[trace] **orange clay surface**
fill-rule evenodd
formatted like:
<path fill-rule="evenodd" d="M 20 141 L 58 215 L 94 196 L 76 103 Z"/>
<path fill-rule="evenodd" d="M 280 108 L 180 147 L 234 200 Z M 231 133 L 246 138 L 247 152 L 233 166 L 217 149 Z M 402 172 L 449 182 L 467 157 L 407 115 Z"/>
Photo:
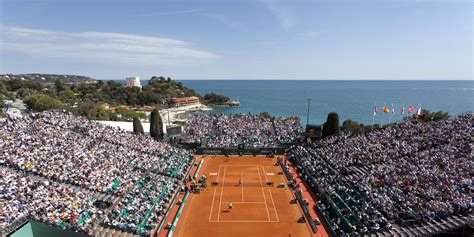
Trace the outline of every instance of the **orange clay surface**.
<path fill-rule="evenodd" d="M 281 166 L 274 166 L 277 158 L 255 157 L 242 157 L 232 156 L 228 158 L 220 156 L 207 156 L 199 173 L 199 178 L 204 174 L 208 179 L 208 188 L 199 194 L 190 195 L 180 219 L 174 236 L 184 237 L 191 236 L 205 237 L 222 236 L 231 237 L 236 236 L 267 236 L 300 237 L 313 236 L 307 224 L 296 222 L 303 215 L 296 204 L 289 204 L 294 197 L 287 187 L 287 183 L 283 175 L 277 175 L 281 170 Z M 281 183 L 285 183 L 285 188 L 276 188 Z M 269 182 L 274 182 L 274 186 L 270 187 L 265 184 Z M 233 209 L 229 210 L 229 202 L 233 203 Z M 212 186 L 211 182 L 218 182 L 218 186 Z"/>

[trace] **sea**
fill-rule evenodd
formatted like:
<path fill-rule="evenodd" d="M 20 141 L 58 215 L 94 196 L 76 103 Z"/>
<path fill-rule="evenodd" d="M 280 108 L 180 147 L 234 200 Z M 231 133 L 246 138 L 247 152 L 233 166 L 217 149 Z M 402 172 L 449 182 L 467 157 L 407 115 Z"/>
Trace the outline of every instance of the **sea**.
<path fill-rule="evenodd" d="M 377 80 L 251 80 L 179 80 L 186 86 L 193 89 L 201 95 L 211 92 L 222 94 L 240 102 L 242 106 L 233 108 L 216 108 L 208 113 L 226 114 L 267 112 L 276 117 L 300 116 L 303 125 L 307 123 L 308 107 L 308 98 L 310 98 L 309 111 L 309 124 L 323 124 L 329 112 L 337 112 L 341 123 L 348 118 L 367 125 L 374 124 L 385 124 L 391 122 L 397 122 L 402 120 L 401 107 L 405 105 L 405 116 L 409 105 L 413 105 L 417 111 L 420 107 L 432 111 L 444 111 L 453 116 L 474 110 L 474 81 L 466 80 L 426 81 L 428 80 L 413 81 L 401 80 L 397 81 Z M 395 114 L 381 112 L 384 105 L 391 109 L 393 104 Z M 377 115 L 373 116 L 374 105 L 379 109 Z M 146 80 L 141 82 L 146 85 Z"/>

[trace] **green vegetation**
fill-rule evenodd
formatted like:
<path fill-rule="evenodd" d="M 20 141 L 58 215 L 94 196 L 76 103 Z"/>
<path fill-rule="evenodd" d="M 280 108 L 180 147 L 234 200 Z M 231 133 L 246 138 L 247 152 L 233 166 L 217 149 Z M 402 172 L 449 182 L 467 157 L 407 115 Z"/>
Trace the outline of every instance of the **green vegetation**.
<path fill-rule="evenodd" d="M 0 113 L 2 108 L 3 109 L 5 105 L 4 102 L 4 101 L 6 97 L 2 94 L 0 94 Z"/>
<path fill-rule="evenodd" d="M 96 81 L 95 79 L 88 77 L 81 76 L 75 75 L 68 75 L 48 74 L 44 74 L 34 73 L 32 74 L 0 74 L 0 80 L 19 80 L 30 81 L 40 83 L 53 83 L 58 79 L 63 81 L 67 83 L 92 83 Z"/>
<path fill-rule="evenodd" d="M 133 133 L 136 134 L 144 134 L 144 130 L 140 120 L 138 117 L 134 117 L 133 120 Z"/>
<path fill-rule="evenodd" d="M 136 117 L 140 119 L 146 119 L 147 117 L 144 113 L 138 112 L 124 108 L 125 107 L 117 107 L 114 113 L 111 113 L 111 120 L 116 121 L 131 121 Z"/>
<path fill-rule="evenodd" d="M 346 132 L 350 132 L 354 134 L 359 134 L 364 132 L 364 125 L 350 119 L 346 120 L 345 120 L 342 125 L 341 130 L 342 131 Z"/>
<path fill-rule="evenodd" d="M 367 125 L 348 119 L 343 122 L 341 129 L 341 131 L 345 132 L 349 132 L 353 134 L 360 134 L 374 130 L 385 128 L 395 125 L 397 123 L 393 123 L 381 125 L 382 124 Z M 416 121 L 429 122 L 433 122 L 443 120 L 448 120 L 450 116 L 447 112 L 440 111 L 436 112 L 431 112 L 428 110 L 423 109 L 423 115 L 419 116 L 415 114 L 409 117 L 404 118 Z"/>
<path fill-rule="evenodd" d="M 332 112 L 328 114 L 327 120 L 324 124 L 323 126 L 322 137 L 327 137 L 332 135 L 336 135 L 340 134 L 340 130 L 339 117 L 337 113 L 336 112 Z"/>
<path fill-rule="evenodd" d="M 154 109 L 152 113 L 151 112 L 150 125 L 150 136 L 154 138 L 156 140 L 161 140 L 163 137 L 163 124 L 158 109 Z"/>
<path fill-rule="evenodd" d="M 106 110 L 98 106 L 94 106 L 91 110 L 87 111 L 87 115 L 86 116 L 91 119 L 102 120 L 110 120 L 110 115 L 109 111 Z"/>
<path fill-rule="evenodd" d="M 90 78 L 77 76 L 40 74 L 32 74 L 28 76 L 22 75 L 13 76 L 9 74 L 7 78 L 0 76 L 0 93 L 10 100 L 15 98 L 24 99 L 29 98 L 30 105 L 35 107 L 35 111 L 40 111 L 45 109 L 58 107 L 67 109 L 77 115 L 87 116 L 90 119 L 122 121 L 132 121 L 135 116 L 141 119 L 145 119 L 148 117 L 143 113 L 132 110 L 133 107 L 152 106 L 160 109 L 167 108 L 166 101 L 172 97 L 185 97 L 194 96 L 201 97 L 195 91 L 184 86 L 181 82 L 177 82 L 168 77 L 158 76 L 160 77 L 153 76 L 147 85 L 144 85 L 141 89 L 137 87 L 126 87 L 115 81 L 96 81 Z M 207 97 L 211 102 L 225 101 L 227 97 L 215 94 Z M 41 97 L 49 103 L 45 106 L 42 106 L 33 102 Z M 105 103 L 109 104 L 109 109 L 105 106 L 99 106 Z M 43 95 L 38 98 L 37 94 Z M 46 76 L 45 80 L 40 78 Z M 61 106 L 57 102 L 61 102 Z M 20 79 L 23 77 L 27 79 Z"/>
<path fill-rule="evenodd" d="M 27 106 L 27 107 L 36 112 L 38 112 L 51 109 L 59 109 L 64 107 L 63 103 L 60 101 L 56 99 L 52 98 L 47 95 L 43 94 L 37 94 L 26 97 L 24 101 Z"/>
<path fill-rule="evenodd" d="M 264 111 L 265 112 L 261 112 L 260 115 L 263 117 L 267 118 L 271 118 L 271 116 L 268 112 Z"/>
<path fill-rule="evenodd" d="M 3 117 L 3 109 L 5 106 L 4 101 L 6 97 L 2 94 L 0 94 L 0 118 Z"/>
<path fill-rule="evenodd" d="M 135 87 L 126 87 L 115 81 L 108 81 L 104 83 L 100 81 L 94 84 L 79 84 L 76 86 L 72 86 L 71 89 L 76 95 L 77 99 L 82 100 L 88 99 L 95 102 L 109 103 L 112 106 L 122 105 L 135 106 L 142 106 L 147 105 L 156 106 L 159 108 L 166 108 L 165 102 L 167 98 L 172 97 L 200 96 L 194 92 L 194 90 L 183 87 L 182 83 L 166 79 L 162 80 L 161 78 L 157 78 L 151 79 L 148 84 L 142 87 L 142 89 Z"/>
<path fill-rule="evenodd" d="M 413 115 L 411 119 L 415 119 L 421 120 L 425 122 L 430 122 L 444 120 L 448 120 L 450 116 L 449 116 L 448 112 L 439 111 L 437 112 L 430 112 L 429 110 L 423 109 L 422 108 L 423 113 L 422 116 Z"/>
<path fill-rule="evenodd" d="M 214 93 L 206 93 L 203 98 L 203 102 L 204 104 L 215 105 L 223 105 L 230 101 L 230 98 L 226 96 Z"/>

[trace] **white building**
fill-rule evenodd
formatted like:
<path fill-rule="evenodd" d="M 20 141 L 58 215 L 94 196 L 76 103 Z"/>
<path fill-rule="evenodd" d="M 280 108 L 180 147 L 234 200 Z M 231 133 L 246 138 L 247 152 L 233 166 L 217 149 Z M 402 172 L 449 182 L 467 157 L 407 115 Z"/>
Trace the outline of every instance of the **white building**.
<path fill-rule="evenodd" d="M 124 130 L 129 132 L 133 132 L 133 122 L 119 121 L 106 121 L 94 120 L 97 122 L 114 127 L 120 128 Z M 143 128 L 145 133 L 148 134 L 150 129 L 150 123 L 142 123 Z"/>
<path fill-rule="evenodd" d="M 23 116 L 22 115 L 21 112 L 18 108 L 10 107 L 9 108 L 5 108 L 3 109 L 3 113 L 9 116 L 14 118 L 19 117 Z"/>
<path fill-rule="evenodd" d="M 141 88 L 142 87 L 140 81 L 140 77 L 138 76 L 133 76 L 131 77 L 127 77 L 126 80 L 126 86 L 129 87 L 137 87 Z"/>

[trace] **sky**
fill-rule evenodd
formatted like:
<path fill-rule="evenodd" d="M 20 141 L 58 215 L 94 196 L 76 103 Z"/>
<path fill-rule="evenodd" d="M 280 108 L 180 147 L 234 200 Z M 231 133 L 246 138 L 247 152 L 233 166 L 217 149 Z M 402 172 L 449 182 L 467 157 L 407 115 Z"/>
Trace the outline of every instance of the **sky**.
<path fill-rule="evenodd" d="M 467 0 L 199 0 L 0 0 L 0 73 L 47 73 L 84 75 L 99 79 L 122 79 L 128 76 L 136 75 L 145 79 L 155 75 L 162 75 L 177 79 L 315 79 L 338 80 L 473 80 L 473 29 L 473 1 Z"/>

